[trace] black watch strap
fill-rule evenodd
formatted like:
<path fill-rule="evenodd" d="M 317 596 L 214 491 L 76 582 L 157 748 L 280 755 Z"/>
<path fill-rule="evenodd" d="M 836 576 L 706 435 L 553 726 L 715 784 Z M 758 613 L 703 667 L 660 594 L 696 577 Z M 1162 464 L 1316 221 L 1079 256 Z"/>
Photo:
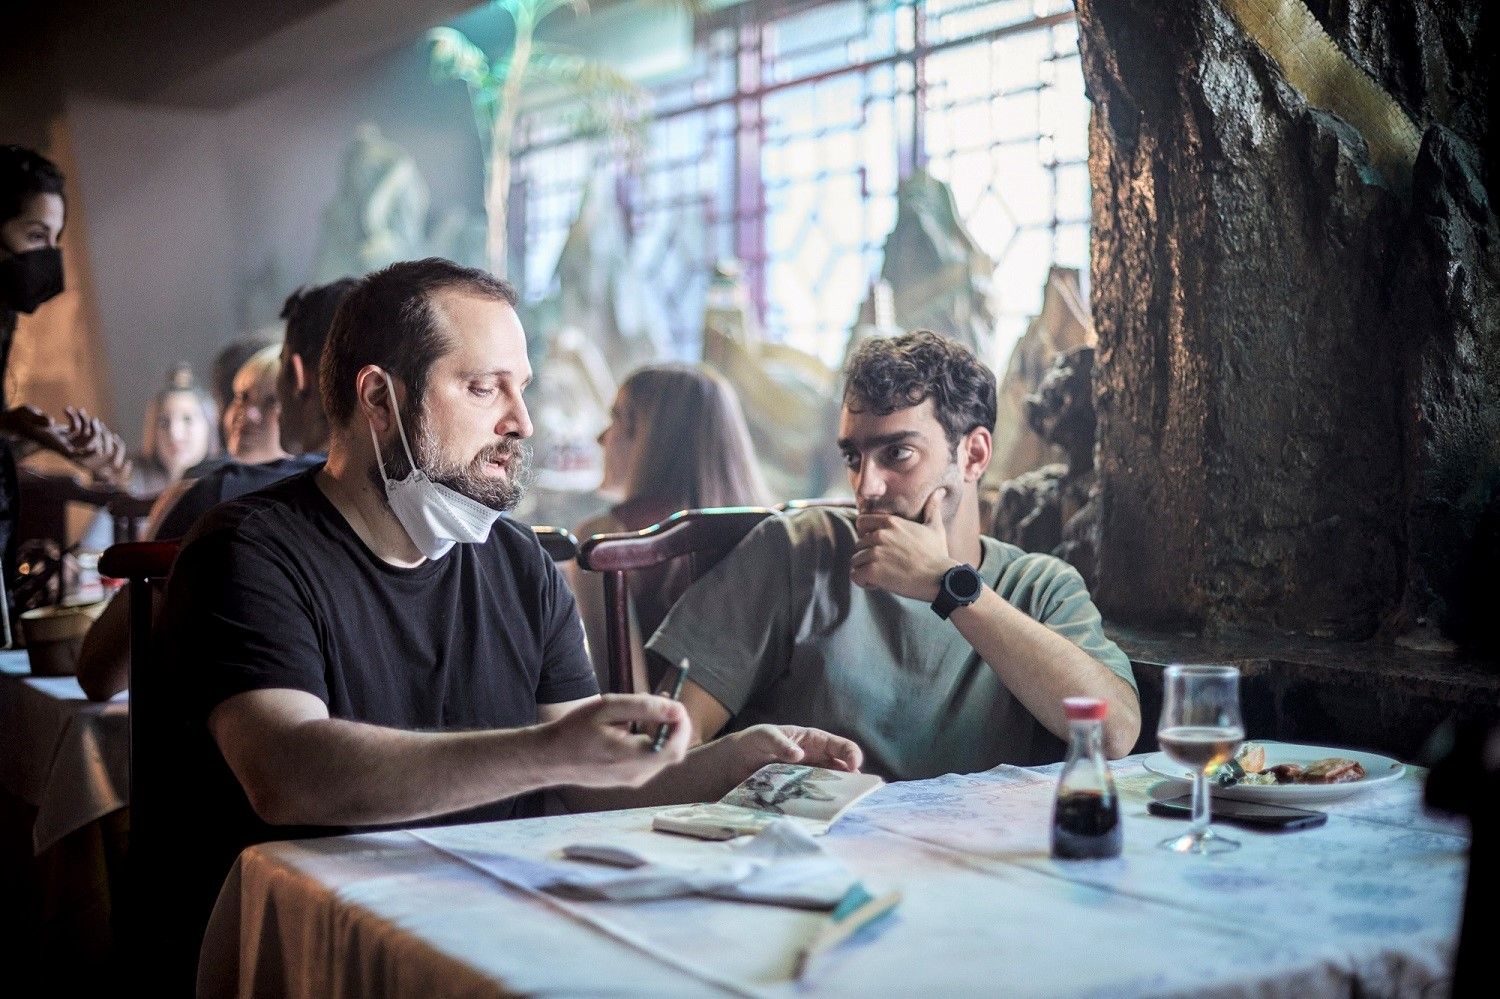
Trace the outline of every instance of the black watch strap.
<path fill-rule="evenodd" d="M 940 579 L 938 596 L 931 604 L 932 609 L 940 618 L 947 619 L 954 610 L 973 604 L 978 598 L 983 589 L 983 582 L 977 571 L 969 564 L 959 564 L 946 571 Z"/>

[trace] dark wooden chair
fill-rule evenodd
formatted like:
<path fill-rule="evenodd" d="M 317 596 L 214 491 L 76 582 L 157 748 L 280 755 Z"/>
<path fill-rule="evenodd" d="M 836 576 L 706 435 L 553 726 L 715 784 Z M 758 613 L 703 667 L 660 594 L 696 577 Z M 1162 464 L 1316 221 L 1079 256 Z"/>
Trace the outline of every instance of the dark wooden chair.
<path fill-rule="evenodd" d="M 118 544 L 141 541 L 141 536 L 149 515 L 158 499 L 158 494 L 139 496 L 128 493 L 120 493 L 107 504 L 114 521 L 114 541 Z"/>
<path fill-rule="evenodd" d="M 1487 959 L 1496 926 L 1500 924 L 1500 898 L 1495 891 L 1500 882 L 1500 761 L 1495 758 L 1494 747 L 1500 744 L 1500 723 L 1473 720 L 1463 723 L 1449 720 L 1431 737 L 1426 755 L 1431 765 L 1424 787 L 1424 801 L 1428 808 L 1469 818 L 1472 834 L 1465 898 L 1455 957 L 1452 996 L 1480 995 L 1491 975 Z"/>
<path fill-rule="evenodd" d="M 117 941 L 124 953 L 127 977 L 153 983 L 159 994 L 188 993 L 191 988 L 195 942 L 179 924 L 178 906 L 168 905 L 169 912 L 160 915 L 153 910 L 175 873 L 174 838 L 183 834 L 172 826 L 182 818 L 173 812 L 171 794 L 191 794 L 193 789 L 172 784 L 179 774 L 173 758 L 172 728 L 180 721 L 173 714 L 167 678 L 157 666 L 154 637 L 154 594 L 170 572 L 179 548 L 175 542 L 127 542 L 109 547 L 99 559 L 101 575 L 127 581 L 130 650 L 128 724 L 129 822 L 123 891 L 119 907 Z"/>
<path fill-rule="evenodd" d="M 630 631 L 631 599 L 626 574 L 659 567 L 680 559 L 684 570 L 673 576 L 676 592 L 670 594 L 667 602 L 675 601 L 685 587 L 705 573 L 746 536 L 756 525 L 777 512 L 762 507 L 733 507 L 683 511 L 638 532 L 598 535 L 585 540 L 579 549 L 578 564 L 582 569 L 602 573 L 606 621 L 606 652 L 610 692 L 633 692 Z"/>
<path fill-rule="evenodd" d="M 157 811 L 152 800 L 158 782 L 138 779 L 138 775 L 156 772 L 151 759 L 158 733 L 164 732 L 173 720 L 166 716 L 164 682 L 159 670 L 152 669 L 154 591 L 167 578 L 178 551 L 177 542 L 134 542 L 114 545 L 102 554 L 98 568 L 103 576 L 127 581 L 130 617 L 129 638 L 130 649 L 128 727 L 128 759 L 131 817 L 129 834 L 131 858 L 139 857 L 136 847 L 143 837 L 150 840 Z"/>
<path fill-rule="evenodd" d="M 542 548 L 557 564 L 576 559 L 579 553 L 579 541 L 573 533 L 565 528 L 546 526 L 534 526 L 533 531 L 537 536 Z"/>
<path fill-rule="evenodd" d="M 180 699 L 172 688 L 173 678 L 163 667 L 159 631 L 155 622 L 158 591 L 169 575 L 179 551 L 178 541 L 121 543 L 106 550 L 98 564 L 102 575 L 128 581 L 130 663 L 129 668 L 128 758 L 130 793 L 128 841 L 123 889 L 115 921 L 126 981 L 136 980 L 156 995 L 192 995 L 199 946 L 223 870 L 208 876 L 203 843 L 196 833 L 203 772 L 183 756 L 189 734 Z"/>

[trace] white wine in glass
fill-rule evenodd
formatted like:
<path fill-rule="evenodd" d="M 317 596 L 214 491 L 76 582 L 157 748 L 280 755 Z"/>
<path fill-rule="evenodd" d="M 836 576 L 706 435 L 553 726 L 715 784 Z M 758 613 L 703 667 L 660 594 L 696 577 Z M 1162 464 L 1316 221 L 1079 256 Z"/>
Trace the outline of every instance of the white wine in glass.
<path fill-rule="evenodd" d="M 1236 849 L 1239 844 L 1210 830 L 1210 795 L 1207 779 L 1234 756 L 1245 737 L 1239 702 L 1239 670 L 1226 666 L 1171 665 L 1164 671 L 1163 706 L 1158 732 L 1159 745 L 1169 758 L 1192 770 L 1192 817 L 1188 832 L 1161 842 L 1161 847 L 1182 853 L 1210 854 Z"/>

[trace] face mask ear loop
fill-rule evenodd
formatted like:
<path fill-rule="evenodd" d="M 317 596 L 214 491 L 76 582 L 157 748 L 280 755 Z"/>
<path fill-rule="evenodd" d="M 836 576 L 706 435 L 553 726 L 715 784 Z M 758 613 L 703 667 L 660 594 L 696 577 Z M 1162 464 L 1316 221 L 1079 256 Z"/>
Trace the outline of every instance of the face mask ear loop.
<path fill-rule="evenodd" d="M 399 411 L 399 407 L 396 402 L 393 383 L 389 374 L 382 370 L 382 376 L 385 381 L 392 404 L 392 408 L 398 428 L 398 434 L 408 458 L 409 464 L 413 471 L 420 471 L 411 452 Z M 373 436 L 374 432 L 372 424 L 371 429 Z"/>
<path fill-rule="evenodd" d="M 382 475 L 382 480 L 386 481 L 388 478 L 384 464 L 383 457 L 376 433 L 372 423 L 367 423 L 372 439 L 372 443 L 375 449 L 377 455 L 377 459 Z"/>

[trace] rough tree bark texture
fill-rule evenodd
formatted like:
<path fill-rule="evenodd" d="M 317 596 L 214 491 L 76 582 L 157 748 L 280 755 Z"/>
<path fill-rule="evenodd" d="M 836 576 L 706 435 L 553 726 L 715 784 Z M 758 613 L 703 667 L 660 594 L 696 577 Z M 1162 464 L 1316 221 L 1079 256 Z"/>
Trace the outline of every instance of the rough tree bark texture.
<path fill-rule="evenodd" d="M 1464 561 L 1488 529 L 1482 518 L 1500 489 L 1500 379 L 1493 170 L 1477 153 L 1487 135 L 1492 17 L 1482 0 L 1309 3 L 1338 46 L 1400 102 L 1425 134 L 1409 200 L 1373 182 L 1360 135 L 1335 116 L 1310 107 L 1216 0 L 1078 0 L 1085 80 L 1094 106 L 1089 149 L 1093 199 L 1092 301 L 1099 342 L 1096 373 L 1102 515 L 1098 599 L 1106 614 L 1124 622 L 1217 629 L 1251 626 L 1351 639 L 1408 630 L 1431 612 L 1451 635 L 1465 632 Z"/>

